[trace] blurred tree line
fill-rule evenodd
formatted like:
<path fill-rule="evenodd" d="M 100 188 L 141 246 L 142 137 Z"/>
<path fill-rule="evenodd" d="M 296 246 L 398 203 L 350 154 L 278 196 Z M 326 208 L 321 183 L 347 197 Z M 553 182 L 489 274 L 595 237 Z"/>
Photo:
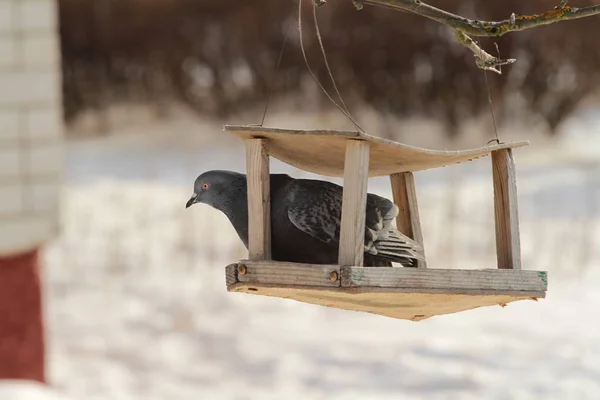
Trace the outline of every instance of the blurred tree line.
<path fill-rule="evenodd" d="M 222 118 L 246 107 L 262 105 L 267 96 L 287 27 L 290 34 L 272 96 L 303 93 L 310 78 L 299 47 L 296 1 L 270 0 L 239 1 L 229 0 L 59 0 L 62 44 L 65 116 L 68 122 L 84 110 L 101 109 L 114 102 L 181 100 L 198 112 Z M 418 115 L 443 121 L 450 134 L 457 134 L 461 121 L 489 110 L 483 72 L 475 67 L 472 53 L 458 44 L 448 28 L 416 15 L 367 6 L 358 12 L 349 0 L 331 0 L 318 10 L 319 23 L 328 59 L 345 101 L 350 107 L 366 103 L 380 112 L 399 116 Z M 502 57 L 518 58 L 516 63 L 503 69 L 503 76 L 487 73 L 499 118 L 520 118 L 521 113 L 539 115 L 554 129 L 571 113 L 582 99 L 600 88 L 600 21 L 596 16 L 509 34 L 501 38 L 476 38 L 488 52 L 496 54 L 494 42 L 498 44 Z M 471 18 L 490 20 L 506 19 L 511 13 L 533 14 L 549 10 L 558 4 L 559 0 L 429 0 L 432 5 Z M 305 0 L 303 27 L 305 48 L 312 68 L 327 88 L 331 89 L 314 31 L 310 0 Z M 571 0 L 571 7 L 590 5 L 598 0 Z M 318 107 L 332 107 L 324 96 Z M 316 105 L 304 104 L 307 109 Z"/>

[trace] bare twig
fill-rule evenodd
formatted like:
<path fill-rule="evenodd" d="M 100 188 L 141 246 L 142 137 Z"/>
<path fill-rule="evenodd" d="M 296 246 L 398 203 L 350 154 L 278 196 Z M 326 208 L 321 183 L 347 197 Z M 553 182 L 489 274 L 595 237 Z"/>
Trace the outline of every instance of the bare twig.
<path fill-rule="evenodd" d="M 516 59 L 501 59 L 493 56 L 481 49 L 470 36 L 485 36 L 489 37 L 500 36 L 510 32 L 520 31 L 567 20 L 571 20 L 600 14 L 600 5 L 577 8 L 567 6 L 567 0 L 561 0 L 558 6 L 541 14 L 531 15 L 517 15 L 513 13 L 508 19 L 500 21 L 483 21 L 470 19 L 448 12 L 425 3 L 420 0 L 352 0 L 358 10 L 363 7 L 359 3 L 415 13 L 448 26 L 453 29 L 459 42 L 474 52 L 477 67 L 501 74 L 499 66 L 514 63 Z"/>
<path fill-rule="evenodd" d="M 448 12 L 429 5 L 419 0 L 362 0 L 363 4 L 385 7 L 412 12 L 444 24 L 454 29 L 459 30 L 468 35 L 475 36 L 501 36 L 510 32 L 524 30 L 561 21 L 576 19 L 600 14 L 600 5 L 577 8 L 561 4 L 553 9 L 537 15 L 528 15 L 518 16 L 513 14 L 509 19 L 498 21 L 485 21 L 473 20 L 457 15 Z"/>
<path fill-rule="evenodd" d="M 501 59 L 486 52 L 474 42 L 474 40 L 459 30 L 455 30 L 455 35 L 460 43 L 467 47 L 474 53 L 476 65 L 482 69 L 492 71 L 498 74 L 502 74 L 498 67 L 505 65 L 514 63 L 517 59 Z"/>

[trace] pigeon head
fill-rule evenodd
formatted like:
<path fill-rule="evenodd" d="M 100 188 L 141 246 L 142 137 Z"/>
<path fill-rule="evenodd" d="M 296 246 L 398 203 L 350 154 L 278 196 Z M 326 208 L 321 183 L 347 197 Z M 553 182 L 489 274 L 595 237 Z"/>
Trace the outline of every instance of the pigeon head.
<path fill-rule="evenodd" d="M 186 209 L 197 203 L 203 203 L 214 207 L 220 209 L 225 202 L 231 201 L 231 197 L 238 189 L 242 188 L 246 177 L 242 174 L 230 171 L 216 170 L 213 170 L 202 173 L 195 181 L 193 194 L 187 202 Z"/>

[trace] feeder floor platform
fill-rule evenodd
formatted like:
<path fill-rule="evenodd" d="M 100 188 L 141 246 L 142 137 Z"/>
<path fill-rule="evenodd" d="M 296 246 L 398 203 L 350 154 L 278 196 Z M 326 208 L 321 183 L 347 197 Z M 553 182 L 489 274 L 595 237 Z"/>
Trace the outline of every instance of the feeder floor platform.
<path fill-rule="evenodd" d="M 530 142 L 526 141 L 493 144 L 478 148 L 462 150 L 433 150 L 406 145 L 392 140 L 385 139 L 360 132 L 329 130 L 310 130 L 284 129 L 242 125 L 225 125 L 224 130 L 242 139 L 264 138 L 269 140 L 269 155 L 295 167 L 317 174 L 334 177 L 343 177 L 347 140 L 360 140 L 368 142 L 370 147 L 369 177 L 384 176 L 405 172 L 412 172 L 445 166 L 464 162 L 489 155 L 496 150 L 527 146 Z"/>
<path fill-rule="evenodd" d="M 541 271 L 496 269 L 474 270 L 385 267 L 365 267 L 330 265 L 316 265 L 266 261 L 241 261 L 226 267 L 226 280 L 228 291 L 284 298 L 327 307 L 371 313 L 394 318 L 418 321 L 437 315 L 449 314 L 485 306 L 504 305 L 515 301 L 545 298 L 547 287 L 547 272 Z"/>

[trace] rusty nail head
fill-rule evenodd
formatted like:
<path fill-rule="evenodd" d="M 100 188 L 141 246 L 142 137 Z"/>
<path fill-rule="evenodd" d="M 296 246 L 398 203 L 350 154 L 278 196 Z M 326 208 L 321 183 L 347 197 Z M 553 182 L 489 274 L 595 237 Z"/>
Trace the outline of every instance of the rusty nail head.
<path fill-rule="evenodd" d="M 338 275 L 337 271 L 332 271 L 330 274 L 330 280 L 333 281 L 337 281 L 338 279 Z"/>
<path fill-rule="evenodd" d="M 247 271 L 247 269 L 245 265 L 240 265 L 238 268 L 238 272 L 242 275 L 246 275 Z"/>

